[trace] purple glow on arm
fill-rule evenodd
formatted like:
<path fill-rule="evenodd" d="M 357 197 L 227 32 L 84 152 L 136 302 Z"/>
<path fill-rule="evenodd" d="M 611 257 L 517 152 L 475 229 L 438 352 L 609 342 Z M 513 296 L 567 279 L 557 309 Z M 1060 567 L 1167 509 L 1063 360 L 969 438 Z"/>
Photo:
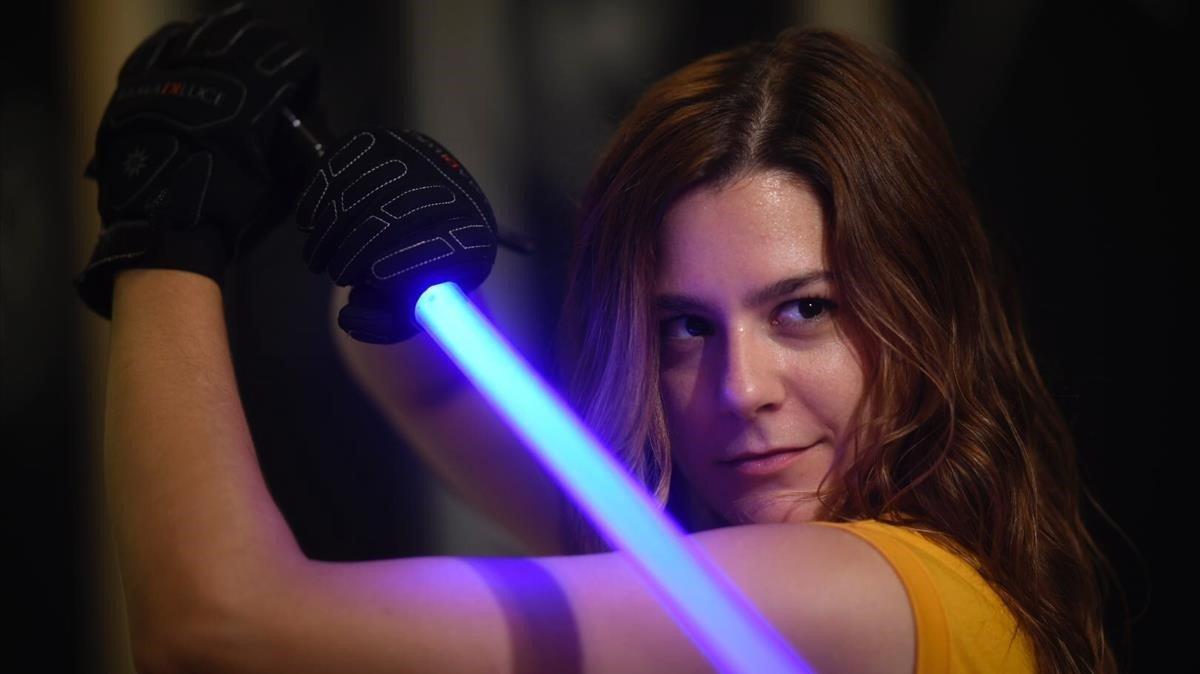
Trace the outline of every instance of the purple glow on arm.
<path fill-rule="evenodd" d="M 781 635 L 766 621 L 717 566 L 684 533 L 614 459 L 566 405 L 451 282 L 430 287 L 418 300 L 414 311 L 417 321 L 455 362 L 613 546 L 627 554 L 677 622 L 720 671 L 746 673 L 812 671 Z"/>

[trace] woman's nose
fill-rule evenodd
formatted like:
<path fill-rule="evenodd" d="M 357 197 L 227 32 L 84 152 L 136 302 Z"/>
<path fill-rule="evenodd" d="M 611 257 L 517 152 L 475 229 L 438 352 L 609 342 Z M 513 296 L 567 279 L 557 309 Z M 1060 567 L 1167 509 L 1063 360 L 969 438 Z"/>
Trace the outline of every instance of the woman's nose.
<path fill-rule="evenodd" d="M 784 386 L 770 350 L 767 337 L 755 334 L 743 328 L 730 330 L 727 344 L 725 369 L 722 385 L 722 395 L 725 405 L 741 418 L 751 419 L 760 413 L 776 409 L 782 404 L 784 393 Z"/>

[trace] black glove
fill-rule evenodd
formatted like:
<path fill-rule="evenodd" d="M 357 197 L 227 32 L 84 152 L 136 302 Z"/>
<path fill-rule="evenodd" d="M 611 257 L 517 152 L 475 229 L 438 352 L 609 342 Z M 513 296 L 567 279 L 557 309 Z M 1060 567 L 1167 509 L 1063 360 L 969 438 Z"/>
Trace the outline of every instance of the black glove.
<path fill-rule="evenodd" d="M 261 24 L 240 4 L 189 23 L 169 23 L 142 43 L 121 67 L 116 90 L 107 107 L 96 136 L 95 154 L 84 174 L 98 181 L 102 233 L 88 265 L 73 281 L 79 295 L 87 305 L 104 318 L 111 317 L 112 280 L 117 270 L 132 267 L 181 269 L 204 274 L 221 283 L 226 263 L 258 240 L 288 213 L 306 173 L 303 163 L 282 139 L 284 105 L 302 117 L 316 105 L 317 67 L 309 53 L 277 29 Z"/>
<path fill-rule="evenodd" d="M 312 272 L 326 271 L 337 285 L 352 285 L 351 302 L 339 312 L 339 326 L 358 341 L 395 344 L 419 332 L 411 313 L 419 294 L 435 283 L 454 280 L 465 293 L 478 287 L 491 271 L 497 252 L 497 226 L 489 203 L 472 177 L 447 150 L 428 137 L 414 131 L 377 128 L 354 134 L 330 153 L 301 196 L 295 215 L 300 229 L 309 232 L 303 255 Z"/>

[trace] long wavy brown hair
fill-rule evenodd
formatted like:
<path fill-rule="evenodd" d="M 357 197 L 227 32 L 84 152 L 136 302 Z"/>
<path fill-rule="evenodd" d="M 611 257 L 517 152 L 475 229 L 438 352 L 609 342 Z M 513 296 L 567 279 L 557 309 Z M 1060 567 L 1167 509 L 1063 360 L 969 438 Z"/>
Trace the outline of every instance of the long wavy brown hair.
<path fill-rule="evenodd" d="M 1016 292 L 1005 290 L 945 126 L 928 92 L 898 59 L 830 31 L 791 28 L 771 43 L 757 43 L 704 58 L 657 82 L 636 104 L 605 151 L 584 195 L 559 336 L 560 365 L 571 401 L 587 423 L 665 507 L 673 499 L 670 445 L 659 390 L 659 333 L 652 302 L 663 214 L 683 193 L 702 185 L 719 185 L 758 170 L 784 170 L 812 186 L 824 207 L 826 254 L 840 297 L 840 320 L 866 362 L 865 392 L 854 415 L 858 450 L 832 469 L 822 489 L 820 520 L 887 519 L 939 533 L 944 543 L 973 558 L 1029 637 L 1041 672 L 1116 671 L 1103 623 L 1106 561 L 1081 520 L 1081 487 L 1073 438 L 1041 377 L 1023 331 Z M 569 534 L 580 552 L 608 549 L 578 513 L 568 507 Z"/>

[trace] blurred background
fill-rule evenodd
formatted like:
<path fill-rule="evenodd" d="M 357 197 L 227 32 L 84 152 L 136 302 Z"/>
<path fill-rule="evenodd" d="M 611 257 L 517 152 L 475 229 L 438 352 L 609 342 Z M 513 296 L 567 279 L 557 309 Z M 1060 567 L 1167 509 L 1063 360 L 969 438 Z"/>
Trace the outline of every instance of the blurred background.
<path fill-rule="evenodd" d="M 259 0 L 248 4 L 311 45 L 323 63 L 322 100 L 335 132 L 381 123 L 421 129 L 454 151 L 487 191 L 503 228 L 538 242 L 532 255 L 502 251 L 484 293 L 501 327 L 538 367 L 547 367 L 576 199 L 607 137 L 645 86 L 697 57 L 802 23 L 840 29 L 905 59 L 925 81 L 941 108 L 998 251 L 1016 272 L 1038 361 L 1077 436 L 1085 479 L 1111 520 L 1092 511 L 1086 517 L 1119 572 L 1125 600 L 1112 599 L 1108 618 L 1128 671 L 1155 671 L 1166 650 L 1170 604 L 1182 588 L 1163 585 L 1165 557 L 1152 527 L 1169 522 L 1156 476 L 1165 461 L 1196 446 L 1182 437 L 1180 242 L 1183 150 L 1181 91 L 1196 85 L 1179 64 L 1194 48 L 1190 3 L 1144 0 L 1098 2 L 813 0 L 785 2 L 476 0 L 398 1 Z M 196 0 L 63 0 L 6 4 L 0 132 L 0 270 L 3 447 L 9 458 L 3 515 L 11 574 L 9 651 L 36 654 L 38 671 L 132 672 L 99 475 L 100 434 L 108 323 L 85 311 L 68 281 L 83 267 L 98 234 L 95 186 L 80 177 L 120 62 L 155 27 L 227 5 Z M 425 555 L 513 555 L 522 547 L 432 478 L 353 383 L 332 348 L 328 279 L 308 273 L 299 259 L 304 238 L 289 221 L 229 273 L 226 301 L 239 383 L 267 482 L 307 553 L 329 560 Z M 1129 618 L 1133 640 L 1122 642 L 1118 627 Z"/>

